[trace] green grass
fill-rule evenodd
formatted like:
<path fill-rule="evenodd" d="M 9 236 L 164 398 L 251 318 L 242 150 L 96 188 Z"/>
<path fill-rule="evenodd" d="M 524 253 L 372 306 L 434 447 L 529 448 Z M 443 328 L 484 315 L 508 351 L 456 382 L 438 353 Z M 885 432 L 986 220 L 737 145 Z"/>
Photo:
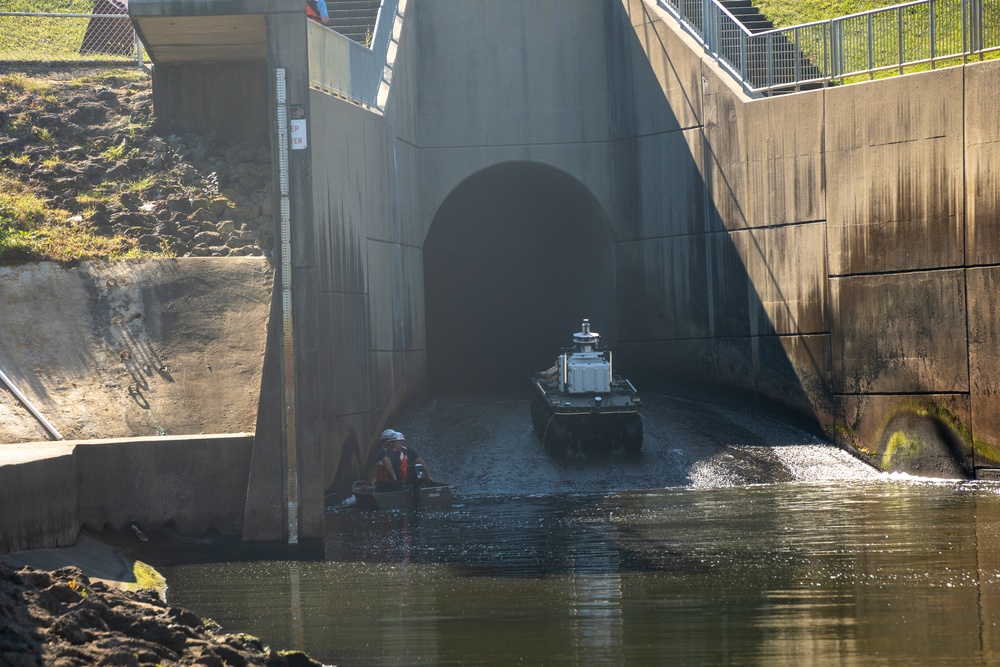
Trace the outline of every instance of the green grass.
<path fill-rule="evenodd" d="M 899 75 L 900 45 L 897 12 L 873 14 L 874 42 L 872 48 L 873 62 L 869 64 L 867 47 L 867 21 L 859 19 L 843 23 L 845 44 L 857 46 L 846 48 L 842 72 L 866 72 L 845 79 L 846 83 Z M 828 20 L 894 6 L 903 3 L 872 0 L 753 0 L 759 10 L 779 28 Z M 942 55 L 960 53 L 964 50 L 959 0 L 952 0 L 936 4 L 934 53 L 937 60 L 932 67 L 939 68 L 963 64 L 962 57 L 941 60 Z M 908 8 L 902 12 L 904 41 L 902 47 L 902 61 L 914 63 L 930 58 L 931 51 L 928 9 L 924 6 Z M 1000 48 L 1000 0 L 983 0 L 983 48 Z M 815 62 L 820 63 L 825 55 L 819 42 L 811 43 L 808 30 L 799 34 L 801 50 Z M 904 66 L 902 73 L 911 73 L 932 69 L 930 62 Z M 976 57 L 986 59 L 1000 58 L 1000 51 L 992 51 Z M 866 73 L 870 66 L 879 71 Z"/>
<path fill-rule="evenodd" d="M 756 7 L 778 27 L 786 27 L 835 18 L 865 11 L 892 6 L 900 3 L 872 0 L 753 0 Z"/>
<path fill-rule="evenodd" d="M 67 60 L 80 61 L 132 59 L 132 56 L 124 56 L 104 54 L 79 54 L 89 22 L 88 18 L 10 17 L 0 17 L 0 60 L 23 61 L 56 61 Z M 72 13 L 93 13 L 94 0 L 7 0 L 0 4 L 0 10 L 8 12 Z"/>
<path fill-rule="evenodd" d="M 68 211 L 50 208 L 22 182 L 0 172 L 0 265 L 15 261 L 48 260 L 70 265 L 89 259 L 129 259 L 154 255 L 138 251 L 134 241 L 120 236 L 107 237 L 96 234 L 87 223 L 70 222 L 71 215 Z"/>

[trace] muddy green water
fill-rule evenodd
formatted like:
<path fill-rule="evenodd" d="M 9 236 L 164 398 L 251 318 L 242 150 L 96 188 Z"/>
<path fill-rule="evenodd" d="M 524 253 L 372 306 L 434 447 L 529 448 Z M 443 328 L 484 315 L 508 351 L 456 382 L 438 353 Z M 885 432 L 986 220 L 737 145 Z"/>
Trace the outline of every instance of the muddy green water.
<path fill-rule="evenodd" d="M 303 649 L 326 664 L 353 665 L 936 665 L 1000 665 L 1000 487 L 983 483 L 936 482 L 885 478 L 867 481 L 774 484 L 724 488 L 610 492 L 597 495 L 487 496 L 465 499 L 450 511 L 378 513 L 342 506 L 328 508 L 328 538 L 324 562 L 235 562 L 164 567 L 169 601 L 219 621 L 227 631 L 257 634 L 273 647 Z"/>

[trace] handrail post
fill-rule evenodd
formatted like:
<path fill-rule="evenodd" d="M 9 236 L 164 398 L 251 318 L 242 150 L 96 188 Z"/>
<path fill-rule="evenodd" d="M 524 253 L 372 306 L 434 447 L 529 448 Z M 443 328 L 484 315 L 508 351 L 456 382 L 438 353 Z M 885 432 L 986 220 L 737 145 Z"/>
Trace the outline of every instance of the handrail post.
<path fill-rule="evenodd" d="M 835 23 L 832 19 L 827 25 L 824 31 L 824 39 L 828 44 L 829 68 L 829 75 L 831 82 L 835 80 L 838 71 L 837 62 L 837 52 L 835 42 Z"/>
<path fill-rule="evenodd" d="M 701 15 L 702 29 L 705 33 L 710 49 L 710 53 L 714 54 L 718 61 L 720 54 L 719 35 L 712 28 L 717 26 L 715 22 L 710 20 L 712 3 L 711 0 L 702 0 L 702 10 Z"/>
<path fill-rule="evenodd" d="M 929 15 L 930 27 L 929 31 L 930 37 L 930 60 L 931 70 L 935 69 L 936 59 L 936 41 L 935 18 L 935 10 L 936 4 L 935 0 L 930 0 L 929 7 Z"/>
<path fill-rule="evenodd" d="M 766 44 L 767 82 L 767 87 L 769 91 L 773 88 L 775 83 L 774 78 L 774 66 L 773 47 L 774 43 L 773 34 L 768 34 Z"/>
<path fill-rule="evenodd" d="M 983 37 L 983 5 L 982 0 L 974 0 L 972 10 L 970 37 L 970 52 L 980 54 L 980 60 L 982 60 L 982 51 L 984 42 Z"/>
<path fill-rule="evenodd" d="M 962 28 L 963 63 L 968 63 L 969 39 L 969 14 L 967 2 L 966 0 L 961 0 Z"/>
<path fill-rule="evenodd" d="M 796 26 L 794 33 L 794 48 L 792 56 L 793 56 L 793 70 L 795 81 L 798 82 L 802 80 L 802 73 L 800 65 L 801 50 L 800 37 L 800 29 Z"/>
<path fill-rule="evenodd" d="M 821 35 L 823 50 L 823 65 L 824 71 L 821 73 L 829 77 L 831 81 L 834 73 L 832 44 L 832 38 L 831 23 L 827 23 L 822 26 Z"/>
<path fill-rule="evenodd" d="M 741 76 L 744 86 L 751 90 L 752 87 L 752 83 L 749 79 L 748 55 L 747 42 L 747 34 L 740 30 L 740 47 L 741 69 Z"/>
<path fill-rule="evenodd" d="M 898 38 L 897 42 L 898 50 L 898 72 L 901 76 L 904 70 L 903 65 L 905 58 L 904 52 L 903 15 L 901 8 L 897 10 L 897 22 Z"/>
<path fill-rule="evenodd" d="M 874 80 L 874 71 L 873 36 L 873 29 L 872 14 L 866 14 L 867 39 L 868 67 L 869 78 Z"/>

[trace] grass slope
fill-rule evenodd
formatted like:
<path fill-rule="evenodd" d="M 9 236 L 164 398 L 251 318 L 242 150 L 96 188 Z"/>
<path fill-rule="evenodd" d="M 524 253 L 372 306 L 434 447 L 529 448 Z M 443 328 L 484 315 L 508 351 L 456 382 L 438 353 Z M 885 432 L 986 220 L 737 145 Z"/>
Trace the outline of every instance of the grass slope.
<path fill-rule="evenodd" d="M 82 18 L 25 17 L 0 16 L 0 61 L 114 60 L 132 57 L 109 54 L 79 54 L 90 19 Z M 0 12 L 23 12 L 81 14 L 94 13 L 94 0 L 5 0 L 0 3 Z M 121 25 L 115 26 L 112 31 L 131 30 L 124 20 Z"/>
<path fill-rule="evenodd" d="M 138 250 L 134 241 L 118 235 L 110 237 L 97 234 L 85 221 L 95 205 L 107 203 L 125 193 L 140 192 L 155 185 L 141 181 L 129 182 L 104 182 L 79 199 L 83 209 L 81 216 L 52 205 L 39 184 L 19 177 L 14 169 L 0 169 L 0 264 L 18 260 L 48 260 L 71 264 L 87 259 L 125 259 L 156 255 Z M 8 133 L 30 130 L 37 138 L 36 143 L 52 146 L 57 142 L 57 134 L 47 128 L 34 126 L 31 119 L 57 103 L 55 84 L 51 81 L 15 73 L 0 75 L 0 112 L 4 112 L 6 119 L 0 131 Z M 64 89 L 85 88 L 92 89 L 112 78 L 148 86 L 148 76 L 140 70 L 110 70 L 94 75 L 85 75 L 60 84 Z M 32 158 L 23 153 L 8 155 L 0 154 L 0 162 L 7 160 L 14 166 L 31 166 Z M 128 129 L 137 133 L 150 131 L 150 120 L 146 118 L 130 124 Z M 53 151 L 53 156 L 34 166 L 51 169 L 64 159 Z M 24 102 L 20 113 L 11 113 L 9 104 Z M 105 150 L 115 152 L 118 147 L 112 146 Z M 122 156 L 106 156 L 113 160 Z"/>
<path fill-rule="evenodd" d="M 876 0 L 754 0 L 754 5 L 778 27 L 787 27 L 817 21 L 826 20 L 857 13 L 892 6 L 901 3 Z"/>

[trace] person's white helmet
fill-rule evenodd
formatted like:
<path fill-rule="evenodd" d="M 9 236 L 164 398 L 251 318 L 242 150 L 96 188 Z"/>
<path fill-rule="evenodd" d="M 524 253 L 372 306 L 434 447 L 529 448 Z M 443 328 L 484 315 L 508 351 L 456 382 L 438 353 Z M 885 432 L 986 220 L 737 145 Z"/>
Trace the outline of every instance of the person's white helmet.
<path fill-rule="evenodd" d="M 384 441 L 390 441 L 394 440 L 394 436 L 397 432 L 392 429 L 386 429 L 381 433 L 380 439 Z"/>

